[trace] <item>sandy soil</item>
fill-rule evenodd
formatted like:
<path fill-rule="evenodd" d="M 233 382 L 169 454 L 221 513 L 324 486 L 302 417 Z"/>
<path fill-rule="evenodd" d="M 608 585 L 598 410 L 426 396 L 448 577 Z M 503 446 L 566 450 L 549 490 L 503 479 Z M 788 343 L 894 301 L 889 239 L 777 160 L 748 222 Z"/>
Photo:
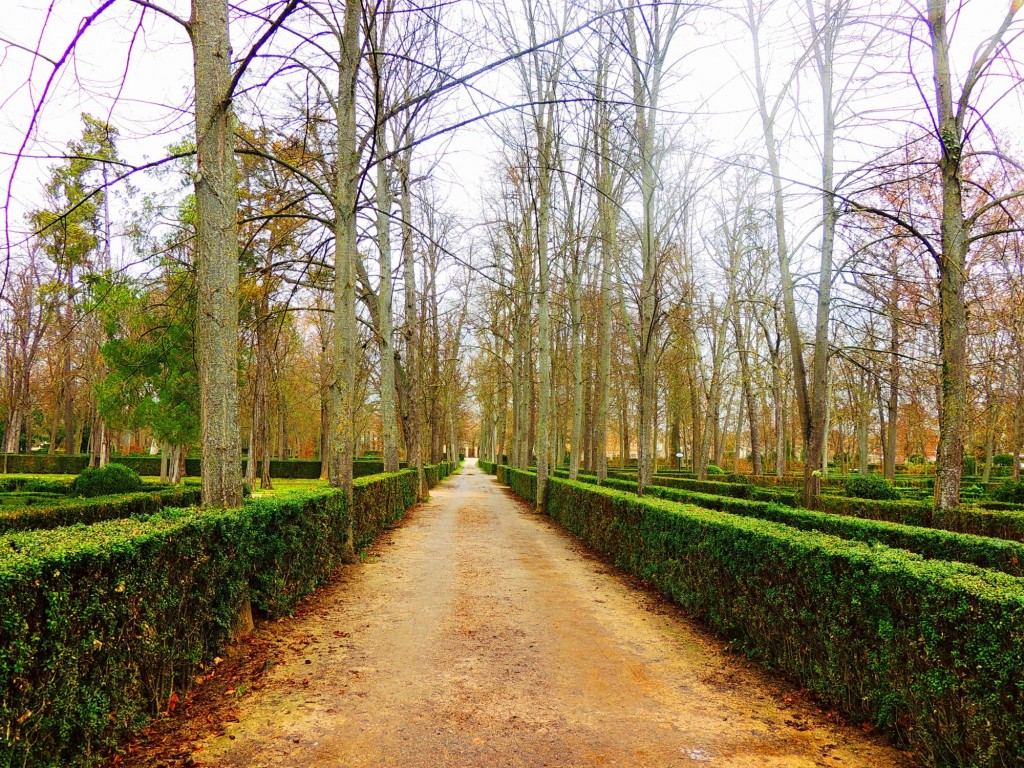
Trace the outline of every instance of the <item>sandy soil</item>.
<path fill-rule="evenodd" d="M 214 700 L 164 724 L 164 742 L 180 743 L 178 759 L 126 761 L 121 765 L 198 765 L 223 768 L 403 766 L 565 766 L 908 767 L 914 762 L 875 737 L 806 702 L 800 691 L 731 653 L 676 608 L 587 552 L 575 539 L 513 497 L 469 462 L 462 473 L 433 490 L 431 502 L 415 508 L 400 527 L 385 534 L 361 564 L 343 570 L 336 583 L 318 593 L 298 618 L 263 625 L 248 643 L 264 661 L 212 688 Z"/>

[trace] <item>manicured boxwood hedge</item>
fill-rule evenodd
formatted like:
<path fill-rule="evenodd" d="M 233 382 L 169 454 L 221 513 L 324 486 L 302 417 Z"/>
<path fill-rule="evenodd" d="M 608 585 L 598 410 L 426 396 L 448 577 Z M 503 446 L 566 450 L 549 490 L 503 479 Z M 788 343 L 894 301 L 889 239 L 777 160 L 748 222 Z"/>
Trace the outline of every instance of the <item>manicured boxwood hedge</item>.
<path fill-rule="evenodd" d="M 54 505 L 66 500 L 66 496 L 61 494 L 31 491 L 27 492 L 0 492 L 0 508 L 9 511 L 26 507 L 40 505 Z"/>
<path fill-rule="evenodd" d="M 61 454 L 12 454 L 7 456 L 7 473 L 44 474 L 80 474 L 88 465 L 89 457 L 85 455 L 65 456 Z M 321 462 L 317 460 L 282 460 L 270 459 L 270 473 L 272 478 L 289 479 L 318 479 L 321 473 Z M 128 467 L 140 475 L 154 477 L 160 474 L 160 456 L 118 456 L 111 460 Z M 358 477 L 382 473 L 384 463 L 378 459 L 358 459 L 353 462 L 353 477 Z M 197 458 L 187 458 L 185 462 L 185 473 L 191 476 L 199 476 L 201 472 L 201 461 Z M 242 469 L 243 473 L 248 459 L 242 459 Z M 0 454 L 0 468 L 5 458 Z M 260 469 L 260 462 L 257 462 L 257 475 Z"/>
<path fill-rule="evenodd" d="M 428 487 L 433 487 L 454 472 L 457 468 L 456 463 L 441 462 L 435 465 L 428 465 L 424 466 L 424 473 Z"/>
<path fill-rule="evenodd" d="M 7 474 L 57 474 L 78 475 L 88 464 L 88 456 L 84 455 L 40 454 L 5 454 L 0 457 L 0 465 Z"/>
<path fill-rule="evenodd" d="M 483 472 L 493 475 L 496 474 L 497 468 L 497 464 L 481 459 L 478 460 L 478 465 Z"/>
<path fill-rule="evenodd" d="M 981 501 L 976 504 L 977 507 L 988 510 L 1015 511 L 1024 513 L 1024 503 L 1015 503 L 995 501 Z"/>
<path fill-rule="evenodd" d="M 872 519 L 884 520 L 945 530 L 1024 542 L 1024 511 L 989 509 L 965 504 L 953 511 L 933 511 L 931 503 L 925 502 L 901 501 L 872 501 L 826 496 L 820 496 L 818 507 L 824 511 Z M 991 502 L 983 502 L 987 507 Z"/>
<path fill-rule="evenodd" d="M 789 673 L 830 703 L 858 719 L 895 732 L 930 765 L 993 768 L 1024 763 L 1024 702 L 1020 673 L 1024 665 L 1024 586 L 1019 579 L 994 571 L 920 557 L 904 551 L 796 529 L 773 522 L 743 517 L 555 478 L 549 487 L 549 514 L 627 570 L 655 584 L 659 590 L 733 640 L 748 653 Z"/>
<path fill-rule="evenodd" d="M 752 492 L 757 489 L 750 484 L 727 482 L 714 480 L 700 480 L 685 476 L 655 474 L 652 479 L 652 485 L 675 488 L 738 498 L 749 498 Z M 625 473 L 608 471 L 609 477 L 630 482 L 635 486 L 637 479 L 636 473 Z"/>
<path fill-rule="evenodd" d="M 503 483 L 509 485 L 516 494 L 525 500 L 536 504 L 537 478 L 535 473 L 514 469 L 506 465 L 498 467 L 498 480 Z"/>
<path fill-rule="evenodd" d="M 142 478 L 132 469 L 116 462 L 111 462 L 101 467 L 87 467 L 76 477 L 72 487 L 73 493 L 78 496 L 93 497 L 136 492 L 142 488 Z"/>
<path fill-rule="evenodd" d="M 201 664 L 210 660 L 227 638 L 234 617 L 246 600 L 270 617 L 291 611 L 299 599 L 324 581 L 340 561 L 350 513 L 356 542 L 362 546 L 403 513 L 415 494 L 413 472 L 361 478 L 354 486 L 354 509 L 347 511 L 343 493 L 334 489 L 276 495 L 248 501 L 243 508 L 225 511 L 166 509 L 145 519 L 112 520 L 85 526 L 14 532 L 0 536 L 0 764 L 33 768 L 97 764 L 103 751 L 165 706 L 171 691 L 182 691 Z"/>
<path fill-rule="evenodd" d="M 153 514 L 165 507 L 184 507 L 196 505 L 200 502 L 200 489 L 196 487 L 181 487 L 149 492 L 142 491 L 136 493 L 94 497 L 86 499 L 68 499 L 45 505 L 36 505 L 0 513 L 0 533 L 13 530 L 45 529 L 82 523 L 89 524 L 101 521 Z"/>
<path fill-rule="evenodd" d="M 792 508 L 777 504 L 743 500 L 666 488 L 648 487 L 648 495 L 739 515 L 774 521 L 803 530 L 815 530 L 853 540 L 881 544 L 910 551 L 931 559 L 950 560 L 998 570 L 1016 576 L 1024 576 L 1024 544 L 1014 541 L 870 519 L 859 518 Z M 630 490 L 610 480 L 606 485 L 617 490 Z"/>
<path fill-rule="evenodd" d="M 63 480 L 40 478 L 29 476 L 0 476 L 0 492 L 31 492 L 50 493 L 67 495 L 72 493 L 73 479 Z"/>
<path fill-rule="evenodd" d="M 647 495 L 738 515 L 774 521 L 803 530 L 815 530 L 858 541 L 884 544 L 891 547 L 905 549 L 931 559 L 950 560 L 998 570 L 1017 576 L 1024 576 L 1024 544 L 1014 541 L 870 519 L 865 519 L 793 508 L 773 503 L 739 499 L 657 486 L 649 486 L 646 490 Z M 631 483 L 609 478 L 603 483 L 606 487 L 626 492 L 635 492 L 635 487 Z M 580 483 L 596 484 L 596 477 L 580 476 Z"/>

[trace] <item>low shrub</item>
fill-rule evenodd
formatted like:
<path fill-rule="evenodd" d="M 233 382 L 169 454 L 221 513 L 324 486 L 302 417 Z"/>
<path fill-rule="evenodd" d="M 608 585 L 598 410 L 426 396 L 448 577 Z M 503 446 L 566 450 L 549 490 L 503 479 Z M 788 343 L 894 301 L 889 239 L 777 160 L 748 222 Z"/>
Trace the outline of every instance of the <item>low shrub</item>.
<path fill-rule="evenodd" d="M 44 504 L 51 505 L 63 501 L 67 498 L 61 494 L 33 492 L 0 492 L 0 510 L 5 509 L 9 510 L 16 509 Z"/>
<path fill-rule="evenodd" d="M 49 454 L 35 455 L 11 454 L 0 456 L 0 470 L 6 458 L 8 473 L 43 474 L 66 474 L 77 475 L 88 467 L 89 459 L 88 455 L 75 455 Z M 284 460 L 270 459 L 270 473 L 272 478 L 291 479 L 319 479 L 321 472 L 321 460 L 292 459 Z M 161 457 L 157 455 L 147 456 L 117 456 L 115 462 L 131 469 L 142 476 L 158 476 L 160 472 Z M 354 459 L 353 470 L 355 477 L 382 473 L 383 462 L 376 458 Z M 197 477 L 201 475 L 201 462 L 199 458 L 192 457 L 185 460 L 185 475 Z M 247 459 L 242 458 L 242 472 L 246 469 Z M 259 475 L 261 461 L 257 462 L 256 470 Z"/>
<path fill-rule="evenodd" d="M 822 494 L 817 499 L 817 509 L 829 513 L 922 526 L 932 526 L 932 505 L 926 502 L 910 500 L 874 500 Z"/>
<path fill-rule="evenodd" d="M 854 498 L 880 500 L 895 500 L 900 498 L 899 493 L 887 479 L 880 475 L 868 474 L 869 475 L 849 477 L 844 483 L 844 494 Z"/>
<path fill-rule="evenodd" d="M 0 478 L 0 493 L 17 492 L 26 492 L 47 493 L 65 495 L 72 493 L 72 486 L 73 480 L 60 480 L 27 476 L 5 476 Z"/>
<path fill-rule="evenodd" d="M 709 464 L 706 471 L 707 475 L 724 475 L 726 474 L 723 469 L 713 464 Z"/>
<path fill-rule="evenodd" d="M 353 461 L 353 477 L 356 478 L 380 474 L 384 471 L 384 465 L 382 460 L 362 458 Z M 271 467 L 273 477 L 273 463 Z"/>
<path fill-rule="evenodd" d="M 1024 504 L 1024 479 L 1014 483 L 1012 480 L 1007 480 L 993 491 L 993 498 L 997 501 L 1005 503 L 1018 504 Z"/>
<path fill-rule="evenodd" d="M 503 483 L 509 485 L 516 494 L 522 498 L 536 505 L 537 493 L 537 480 L 536 473 L 516 469 L 506 466 L 501 466 L 502 473 L 498 479 Z"/>
<path fill-rule="evenodd" d="M 75 480 L 72 487 L 75 494 L 88 497 L 135 492 L 142 486 L 141 478 L 137 473 L 125 466 L 117 463 L 110 463 L 103 467 L 87 468 L 82 471 Z"/>
<path fill-rule="evenodd" d="M 930 559 L 949 560 L 997 570 L 1016 576 L 1024 576 L 1024 543 L 1002 539 L 873 519 L 866 519 L 793 508 L 774 503 L 738 499 L 675 489 L 651 486 L 646 491 L 649 496 L 733 514 L 781 523 L 803 530 L 815 530 L 853 540 L 905 549 Z M 605 486 L 616 490 L 632 492 L 630 484 L 617 480 L 607 480 Z M 595 478 L 580 478 L 585 483 Z"/>
<path fill-rule="evenodd" d="M 496 474 L 497 468 L 497 464 L 481 459 L 478 461 L 478 465 L 483 472 L 493 475 Z"/>
<path fill-rule="evenodd" d="M 76 475 L 88 466 L 89 457 L 85 455 L 41 454 L 4 454 L 0 459 L 0 464 L 3 468 L 5 473 Z"/>
<path fill-rule="evenodd" d="M 4 536 L 0 562 L 0 636 L 0 752 L 10 764 L 43 768 L 96 763 L 99 751 L 143 723 L 148 715 L 164 707 L 171 690 L 180 690 L 190 673 L 226 639 L 231 619 L 245 595 L 246 568 L 230 540 L 241 537 L 242 521 L 229 515 L 210 515 L 194 522 L 159 518 L 144 524 L 136 520 L 116 520 L 85 527 L 23 532 Z"/>
<path fill-rule="evenodd" d="M 1024 503 L 1018 503 L 994 501 L 981 501 L 976 503 L 975 506 L 981 509 L 990 510 L 1011 511 L 1024 512 Z"/>
<path fill-rule="evenodd" d="M 162 491 L 115 495 L 85 499 L 68 499 L 0 512 L 0 533 L 16 530 L 45 529 L 153 514 L 166 507 L 186 507 L 200 503 L 200 488 L 171 488 Z"/>
<path fill-rule="evenodd" d="M 653 583 L 663 593 L 737 643 L 745 652 L 785 671 L 832 704 L 854 717 L 899 734 L 930 764 L 992 768 L 1024 762 L 1024 710 L 1020 699 L 1019 670 L 1024 664 L 1024 586 L 1015 577 L 966 565 L 923 559 L 915 554 L 759 520 L 634 495 L 554 478 L 547 501 L 550 515 L 629 571 Z"/>
<path fill-rule="evenodd" d="M 0 537 L 0 752 L 8 764 L 34 768 L 96 764 L 100 754 L 165 706 L 172 691 L 181 692 L 201 665 L 212 658 L 229 635 L 234 617 L 247 600 L 270 617 L 290 612 L 301 598 L 328 578 L 344 553 L 345 534 L 350 518 L 356 543 L 368 543 L 412 502 L 412 471 L 357 480 L 351 517 L 340 489 L 283 494 L 252 500 L 234 511 L 165 509 L 144 519 L 112 520 L 85 526 L 14 532 Z"/>
<path fill-rule="evenodd" d="M 970 503 L 983 499 L 986 495 L 985 489 L 976 483 L 960 487 L 960 498 L 961 502 Z"/>

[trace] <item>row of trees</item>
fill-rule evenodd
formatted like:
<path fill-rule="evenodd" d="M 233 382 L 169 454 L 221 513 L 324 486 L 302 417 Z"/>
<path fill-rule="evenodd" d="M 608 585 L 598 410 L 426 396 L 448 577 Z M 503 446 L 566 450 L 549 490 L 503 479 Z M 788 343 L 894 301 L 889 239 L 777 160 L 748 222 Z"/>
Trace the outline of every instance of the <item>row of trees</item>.
<path fill-rule="evenodd" d="M 1013 474 L 1019 473 L 1024 395 L 1019 356 L 1024 278 L 1020 238 L 1024 175 L 986 119 L 990 110 L 1020 86 L 1012 56 L 1019 2 L 1008 3 L 967 60 L 954 51 L 952 30 L 966 4 L 940 2 L 876 4 L 831 0 L 798 4 L 747 0 L 731 10 L 664 3 L 621 3 L 589 9 L 600 21 L 579 45 L 545 48 L 522 64 L 518 96 L 535 107 L 504 122 L 500 183 L 492 198 L 490 289 L 481 302 L 477 383 L 484 452 L 520 467 L 536 461 L 541 505 L 549 466 L 567 457 L 572 476 L 583 467 L 603 477 L 610 437 L 622 462 L 635 450 L 640 493 L 659 460 L 674 463 L 679 451 L 701 477 L 730 450 L 734 468 L 742 451 L 754 473 L 785 471 L 787 457 L 801 459 L 805 502 L 811 506 L 831 460 L 866 473 L 873 450 L 882 453 L 884 472 L 892 478 L 898 459 L 936 457 L 936 506 L 958 506 L 966 439 L 983 452 L 987 476 L 999 448 L 1013 454 Z M 738 30 L 751 57 L 739 63 L 749 94 L 745 112 L 759 125 L 742 152 L 723 153 L 692 115 L 661 108 L 670 90 L 668 56 L 697 46 L 691 37 L 706 13 Z M 524 3 L 529 39 L 558 38 L 569 25 L 560 4 Z M 983 86 L 999 78 L 998 94 Z"/>
<path fill-rule="evenodd" d="M 459 359 L 471 280 L 452 260 L 457 224 L 441 203 L 431 173 L 432 157 L 419 158 L 419 134 L 428 130 L 461 57 L 459 44 L 445 45 L 437 10 L 359 3 L 284 2 L 230 12 L 226 2 L 195 0 L 187 20 L 166 5 L 139 0 L 129 5 L 139 26 L 176 23 L 186 32 L 194 54 L 195 135 L 157 164 L 160 190 L 120 213 L 119 221 L 134 219 L 130 255 L 143 263 L 127 269 L 110 270 L 110 214 L 96 215 L 114 190 L 144 169 L 116 158 L 113 129 L 90 117 L 86 126 L 111 138 L 104 147 L 69 145 L 66 162 L 53 170 L 54 180 L 75 175 L 75 190 L 64 184 L 34 224 L 36 235 L 8 256 L 11 285 L 29 282 L 19 298 L 5 287 L 10 311 L 5 318 L 8 448 L 31 447 L 39 419 L 56 435 L 63 425 L 65 451 L 78 451 L 83 411 L 109 430 L 88 429 L 90 445 L 107 446 L 110 432 L 143 431 L 168 447 L 174 477 L 191 447 L 201 448 L 204 500 L 212 506 L 240 504 L 242 444 L 248 439 L 250 459 L 317 452 L 332 483 L 352 493 L 352 458 L 377 434 L 386 471 L 398 470 L 401 448 L 423 483 L 423 465 L 455 454 L 465 389 Z M 262 88 L 243 89 L 248 80 L 273 83 L 283 108 L 273 116 L 261 110 Z M 229 32 L 249 39 L 240 56 L 231 54 Z M 80 26 L 77 41 L 110 6 L 108 2 Z M 46 407 L 49 388 L 62 409 Z M 40 304 L 40 290 L 60 298 Z M 271 483 L 264 460 L 262 483 Z M 33 327 L 28 339 L 18 329 Z"/>
<path fill-rule="evenodd" d="M 463 391 L 464 331 L 475 329 L 474 375 L 484 449 L 521 467 L 536 461 L 541 506 L 551 466 L 565 459 L 604 475 L 612 434 L 623 459 L 636 447 L 640 493 L 657 465 L 681 448 L 699 474 L 744 443 L 755 473 L 800 451 L 806 501 L 812 504 L 831 454 L 866 464 L 875 432 L 890 475 L 900 450 L 937 456 L 936 504 L 957 506 L 967 425 L 989 454 L 1020 448 L 1020 377 L 1002 353 L 1020 340 L 1019 168 L 985 118 L 1019 86 L 1013 56 L 1020 1 L 1010 0 L 972 53 L 958 50 L 951 34 L 969 3 L 929 0 L 700 3 L 526 0 L 491 3 L 482 29 L 457 8 L 382 2 L 285 0 L 231 10 L 223 0 L 193 0 L 189 19 L 159 1 L 133 0 L 125 8 L 138 28 L 174 22 L 187 32 L 194 63 L 195 135 L 170 158 L 195 186 L 139 232 L 160 266 L 144 290 L 136 285 L 122 303 L 194 340 L 204 491 L 208 504 L 238 504 L 241 447 L 247 434 L 252 457 L 268 456 L 293 412 L 283 404 L 303 389 L 281 384 L 305 366 L 319 395 L 321 447 L 332 483 L 349 490 L 360 412 L 379 418 L 385 468 L 455 450 Z M 83 340 L 104 334 L 71 329 L 80 264 L 69 227 L 106 199 L 100 191 L 140 171 L 119 163 L 113 144 L 70 149 L 69 160 L 109 174 L 33 223 L 47 257 L 66 286 L 37 347 L 64 372 L 50 387 L 50 423 L 75 424 L 71 369 L 98 358 L 97 382 L 142 362 L 132 344 L 91 358 Z M 439 202 L 429 142 L 484 117 L 501 143 L 479 248 Z M 723 123 L 684 95 L 698 90 L 685 76 L 693 57 L 708 55 L 708 34 L 721 28 L 745 88 L 747 127 L 724 141 L 706 129 Z M 99 435 L 112 412 L 101 393 L 95 412 Z M 78 28 L 77 40 L 114 5 L 106 2 Z M 15 358 L 37 348 L 11 331 Z M 64 229 L 65 258 L 44 243 Z M 107 242 L 93 223 L 82 246 Z M 228 32 L 246 45 L 232 56 Z M 128 330 L 143 344 L 155 334 Z"/>

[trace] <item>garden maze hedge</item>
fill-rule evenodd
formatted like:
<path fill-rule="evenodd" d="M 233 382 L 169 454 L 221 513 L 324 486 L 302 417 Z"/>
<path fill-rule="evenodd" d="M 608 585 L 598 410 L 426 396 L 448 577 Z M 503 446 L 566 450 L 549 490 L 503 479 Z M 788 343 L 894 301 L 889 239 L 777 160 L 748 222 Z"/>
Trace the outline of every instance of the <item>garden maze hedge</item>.
<path fill-rule="evenodd" d="M 0 511 L 0 534 L 12 530 L 46 529 L 79 524 L 89 524 L 103 521 L 157 513 L 165 507 L 185 507 L 199 504 L 201 492 L 198 487 L 172 487 L 165 489 L 83 499 L 65 499 L 53 504 L 32 506 L 6 512 Z"/>
<path fill-rule="evenodd" d="M 597 550 L 613 557 L 620 567 L 643 578 L 737 644 L 744 652 L 786 672 L 853 718 L 885 729 L 910 745 L 928 765 L 990 767 L 1024 765 L 1024 582 L 1010 575 L 970 565 L 922 557 L 910 552 L 774 522 L 554 477 L 548 486 L 547 513 Z M 533 474 L 501 466 L 499 476 L 526 500 L 534 500 L 536 478 Z M 744 503 L 729 497 L 722 504 Z"/>
<path fill-rule="evenodd" d="M 89 455 L 37 454 L 0 454 L 0 466 L 5 474 L 78 474 L 88 467 Z M 284 460 L 270 459 L 270 474 L 272 478 L 291 479 L 318 479 L 321 475 L 321 462 L 317 460 L 294 459 Z M 152 477 L 159 476 L 161 460 L 158 456 L 116 456 L 111 460 L 130 468 L 140 475 Z M 353 462 L 353 476 L 358 477 L 382 473 L 384 463 L 379 459 L 358 459 Z M 185 474 L 191 476 L 199 476 L 201 471 L 200 458 L 186 458 L 185 463 Z M 243 473 L 246 469 L 247 459 L 242 459 Z M 257 462 L 256 473 L 260 474 L 261 462 Z"/>
<path fill-rule="evenodd" d="M 106 520 L 91 525 L 15 531 L 0 535 L 0 766 L 32 768 L 99 764 L 105 751 L 165 706 L 171 693 L 184 689 L 201 665 L 209 661 L 228 638 L 235 615 L 247 601 L 266 616 L 285 615 L 304 596 L 326 580 L 343 556 L 346 528 L 351 520 L 356 546 L 366 546 L 415 501 L 415 474 L 407 471 L 364 477 L 354 481 L 354 506 L 348 510 L 342 491 L 334 489 L 282 494 L 247 501 L 242 508 L 230 510 L 159 509 L 144 517 Z M 447 464 L 429 468 L 428 479 L 438 482 L 456 467 Z"/>

